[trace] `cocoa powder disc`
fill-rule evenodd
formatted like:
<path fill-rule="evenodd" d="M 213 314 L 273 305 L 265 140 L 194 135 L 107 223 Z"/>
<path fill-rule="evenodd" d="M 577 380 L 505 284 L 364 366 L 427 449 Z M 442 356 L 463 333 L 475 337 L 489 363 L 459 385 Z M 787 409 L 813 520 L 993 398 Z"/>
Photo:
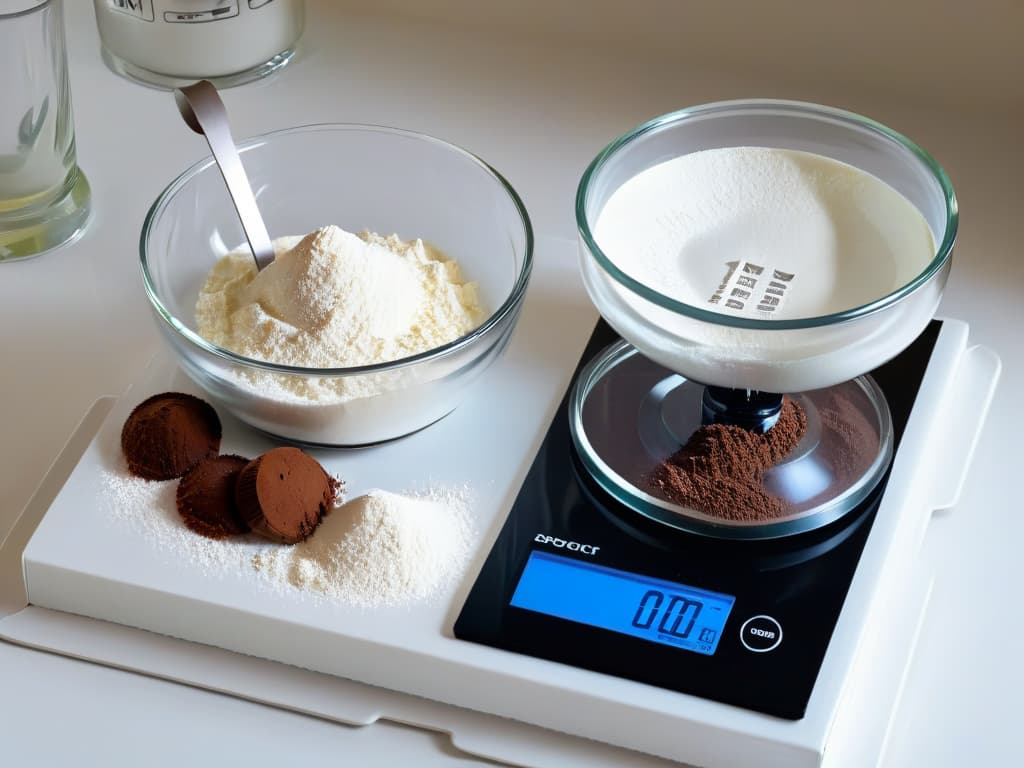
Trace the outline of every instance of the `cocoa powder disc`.
<path fill-rule="evenodd" d="M 339 485 L 316 460 L 296 447 L 281 447 L 270 450 L 248 463 L 238 476 L 235 493 L 238 507 L 243 518 L 254 531 L 268 539 L 282 543 L 293 544 L 308 538 L 334 504 Z"/>
<path fill-rule="evenodd" d="M 176 495 L 177 509 L 187 527 L 193 531 L 209 538 L 218 539 L 247 532 L 249 528 L 239 512 L 235 499 L 235 488 L 238 476 L 249 460 L 238 455 L 227 454 L 204 458 L 183 476 L 178 485 Z"/>
<path fill-rule="evenodd" d="M 210 405 L 201 399 L 185 393 L 169 392 L 152 396 L 135 407 L 124 424 L 121 435 L 121 445 L 131 474 L 150 480 L 167 480 L 180 477 L 203 458 L 218 455 L 222 433 L 221 424 L 216 412 Z"/>

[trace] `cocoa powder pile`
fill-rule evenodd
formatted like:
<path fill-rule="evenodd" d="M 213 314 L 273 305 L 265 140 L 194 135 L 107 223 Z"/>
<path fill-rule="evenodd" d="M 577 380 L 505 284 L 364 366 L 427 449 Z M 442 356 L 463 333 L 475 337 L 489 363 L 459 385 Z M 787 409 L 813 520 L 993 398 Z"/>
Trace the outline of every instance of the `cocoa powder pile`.
<path fill-rule="evenodd" d="M 769 520 L 786 514 L 786 502 L 769 494 L 763 487 L 764 474 L 793 450 L 804 436 L 807 426 L 806 414 L 798 404 L 785 396 L 778 421 L 766 434 L 760 434 L 738 426 L 718 424 L 704 426 L 697 430 L 680 450 L 657 467 L 646 479 L 657 494 L 673 502 L 723 519 L 748 521 Z"/>
<path fill-rule="evenodd" d="M 239 473 L 234 495 L 242 518 L 254 532 L 270 540 L 285 544 L 294 544 L 309 538 L 334 506 L 340 490 L 340 483 L 328 474 L 316 460 L 298 448 L 285 446 L 272 449 L 245 465 Z"/>
<path fill-rule="evenodd" d="M 207 402 L 189 394 L 177 392 L 167 392 L 149 397 L 133 409 L 122 429 L 121 446 L 132 474 L 150 480 L 160 481 L 179 478 L 203 459 L 218 454 L 222 433 L 221 423 L 215 410 Z"/>
<path fill-rule="evenodd" d="M 163 481 L 181 478 L 176 491 L 176 505 L 185 525 L 197 534 L 217 540 L 251 531 L 275 542 L 293 544 L 308 538 L 343 494 L 343 482 L 329 475 L 315 459 L 296 447 L 277 447 L 252 460 L 233 454 L 219 454 L 222 432 L 219 416 L 210 404 L 190 394 L 167 392 L 146 399 L 132 411 L 122 428 L 121 445 L 130 473 L 147 480 Z"/>
<path fill-rule="evenodd" d="M 212 539 L 221 539 L 249 531 L 249 526 L 241 516 L 235 498 L 235 486 L 240 472 L 250 462 L 246 458 L 232 454 L 223 454 L 203 459 L 185 474 L 179 482 L 176 492 L 176 506 L 186 526 L 194 532 Z"/>

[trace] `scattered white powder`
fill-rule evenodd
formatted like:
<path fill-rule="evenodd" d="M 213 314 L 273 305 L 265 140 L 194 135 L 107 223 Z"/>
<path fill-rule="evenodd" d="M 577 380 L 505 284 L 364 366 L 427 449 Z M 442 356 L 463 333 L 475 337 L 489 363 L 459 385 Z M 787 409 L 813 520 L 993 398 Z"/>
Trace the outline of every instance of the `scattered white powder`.
<path fill-rule="evenodd" d="M 127 526 L 136 532 L 166 560 L 180 563 L 184 566 L 198 571 L 205 577 L 221 577 L 230 571 L 239 572 L 246 570 L 254 554 L 274 545 L 252 534 L 217 541 L 197 534 L 186 527 L 176 509 L 176 493 L 178 480 L 150 481 L 131 475 L 122 457 L 117 468 L 102 470 L 102 497 L 100 501 L 109 511 L 112 523 Z"/>
<path fill-rule="evenodd" d="M 416 496 L 404 496 L 376 489 L 347 503 L 324 520 L 319 531 L 307 541 L 290 548 L 280 548 L 257 554 L 252 561 L 257 569 L 274 575 L 275 579 L 351 604 L 367 607 L 402 604 L 431 597 L 462 574 L 470 553 L 472 530 L 468 509 L 467 491 L 434 491 Z"/>
<path fill-rule="evenodd" d="M 275 239 L 276 261 L 258 273 L 247 250 L 229 253 L 215 264 L 199 294 L 196 309 L 197 331 L 210 342 L 245 356 L 281 364 L 320 368 L 340 368 L 387 362 L 433 349 L 471 332 L 484 318 L 475 283 L 464 281 L 458 262 L 446 258 L 420 240 L 406 242 L 394 235 L 386 237 L 371 233 L 353 234 L 331 225 L 304 236 Z M 248 381 L 269 396 L 318 402 L 338 403 L 379 393 L 398 385 L 393 376 L 324 378 L 273 375 L 258 372 L 247 375 Z"/>
<path fill-rule="evenodd" d="M 214 541 L 187 529 L 177 511 L 175 498 L 178 481 L 148 481 L 131 475 L 122 461 L 120 466 L 102 472 L 102 503 L 110 512 L 112 524 L 128 526 L 166 559 L 202 574 L 204 578 L 222 578 L 229 573 L 239 575 L 272 592 L 369 608 L 406 604 L 431 598 L 463 573 L 471 552 L 473 529 L 469 508 L 469 490 L 438 488 L 408 496 L 374 490 L 332 511 L 309 540 L 293 546 L 271 543 L 253 534 Z"/>

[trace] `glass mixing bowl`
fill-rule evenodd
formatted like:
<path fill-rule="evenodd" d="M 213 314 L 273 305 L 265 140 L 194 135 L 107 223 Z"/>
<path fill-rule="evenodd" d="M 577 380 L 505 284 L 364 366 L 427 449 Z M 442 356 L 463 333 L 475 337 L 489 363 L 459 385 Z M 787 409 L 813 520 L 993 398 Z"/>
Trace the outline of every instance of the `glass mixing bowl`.
<path fill-rule="evenodd" d="M 944 171 L 929 155 L 905 137 L 872 120 L 842 110 L 806 103 L 770 100 L 742 100 L 698 106 L 656 118 L 611 143 L 592 162 L 581 179 L 575 203 L 584 282 L 595 306 L 619 334 L 652 360 L 698 383 L 779 393 L 813 390 L 849 381 L 894 357 L 919 335 L 934 314 L 947 279 L 958 220 L 956 197 Z M 732 316 L 676 300 L 629 276 L 601 248 L 593 233 L 597 220 L 611 195 L 630 178 L 658 163 L 696 151 L 733 146 L 769 147 L 816 153 L 867 171 L 902 194 L 924 217 L 937 244 L 934 257 L 915 279 L 870 303 L 824 316 L 777 320 Z"/>
<path fill-rule="evenodd" d="M 353 232 L 365 230 L 426 240 L 460 263 L 465 278 L 478 284 L 481 303 L 490 314 L 476 330 L 441 347 L 393 362 L 340 369 L 302 368 L 269 363 L 244 357 L 205 341 L 196 331 L 195 308 L 199 290 L 215 260 L 246 242 L 219 171 L 211 157 L 198 162 L 173 181 L 151 206 L 142 229 L 140 247 L 144 286 L 163 334 L 187 375 L 219 404 L 255 428 L 294 442 L 331 446 L 357 446 L 401 437 L 437 421 L 455 408 L 471 384 L 504 351 L 520 312 L 532 265 L 533 236 L 529 217 L 515 190 L 496 171 L 474 155 L 441 140 L 408 131 L 374 126 L 333 124 L 304 126 L 258 136 L 238 146 L 271 238 L 304 234 L 331 223 Z M 357 399 L 325 401 L 283 395 L 279 385 L 289 379 L 361 378 L 354 388 L 372 387 L 373 395 Z"/>

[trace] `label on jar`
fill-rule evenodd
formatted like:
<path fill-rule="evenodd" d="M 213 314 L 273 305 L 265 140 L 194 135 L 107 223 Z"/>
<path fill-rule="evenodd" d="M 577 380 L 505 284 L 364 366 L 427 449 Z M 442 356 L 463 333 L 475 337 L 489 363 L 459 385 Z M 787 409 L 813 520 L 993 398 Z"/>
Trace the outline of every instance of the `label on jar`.
<path fill-rule="evenodd" d="M 215 7 L 192 11 L 183 11 L 179 10 L 169 11 L 164 11 L 163 16 L 164 21 L 170 23 L 205 23 L 233 17 L 239 15 L 239 5 L 237 0 L 212 0 L 205 5 L 215 3 Z"/>
<path fill-rule="evenodd" d="M 155 20 L 155 16 L 153 0 L 107 0 L 107 5 L 111 9 L 142 20 L 151 22 Z"/>

